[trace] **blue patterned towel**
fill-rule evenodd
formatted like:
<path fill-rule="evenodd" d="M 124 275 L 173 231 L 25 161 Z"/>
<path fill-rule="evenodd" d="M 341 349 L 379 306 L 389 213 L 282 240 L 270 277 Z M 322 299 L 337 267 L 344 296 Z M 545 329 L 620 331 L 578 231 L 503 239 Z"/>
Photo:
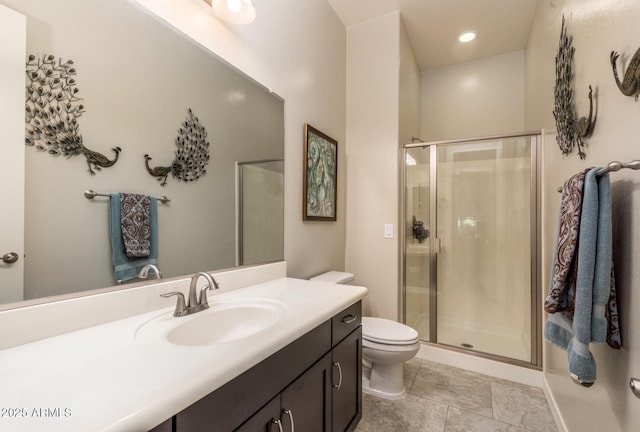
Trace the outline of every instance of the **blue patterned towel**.
<path fill-rule="evenodd" d="M 150 234 L 150 252 L 149 256 L 140 258 L 128 257 L 125 251 L 125 247 L 123 238 L 121 218 L 121 198 L 119 193 L 112 193 L 110 197 L 109 220 L 109 231 L 112 253 L 112 263 L 114 267 L 114 275 L 117 282 L 124 281 L 135 278 L 143 267 L 148 264 L 157 265 L 158 249 L 158 235 L 157 198 L 150 198 L 149 220 Z"/>
<path fill-rule="evenodd" d="M 575 288 L 574 307 L 572 311 L 564 310 L 549 314 L 544 330 L 545 339 L 568 352 L 568 365 L 570 376 L 577 382 L 587 387 L 592 385 L 596 378 L 596 362 L 589 348 L 589 343 L 602 343 L 606 341 L 614 348 L 620 348 L 620 335 L 617 326 L 617 307 L 615 303 L 615 288 L 613 275 L 612 254 L 611 211 L 610 184 L 608 174 L 599 177 L 596 175 L 598 168 L 593 168 L 585 175 L 582 204 L 579 213 L 579 226 L 577 242 L 577 259 L 573 265 L 575 277 Z M 554 288 L 555 266 L 550 289 L 550 297 Z"/>
<path fill-rule="evenodd" d="M 126 254 L 128 258 L 141 258 L 150 256 L 151 241 L 150 214 L 151 201 L 149 196 L 137 194 L 124 193 L 120 193 L 121 230 Z"/>

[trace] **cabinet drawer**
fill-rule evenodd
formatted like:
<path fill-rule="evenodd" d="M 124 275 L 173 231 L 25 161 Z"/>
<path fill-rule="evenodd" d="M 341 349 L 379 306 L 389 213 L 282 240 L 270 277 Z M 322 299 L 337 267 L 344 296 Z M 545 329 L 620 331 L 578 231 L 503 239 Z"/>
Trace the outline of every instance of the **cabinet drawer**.
<path fill-rule="evenodd" d="M 332 346 L 334 346 L 356 329 L 361 323 L 361 301 L 358 302 L 349 307 L 333 317 L 332 320 Z"/>

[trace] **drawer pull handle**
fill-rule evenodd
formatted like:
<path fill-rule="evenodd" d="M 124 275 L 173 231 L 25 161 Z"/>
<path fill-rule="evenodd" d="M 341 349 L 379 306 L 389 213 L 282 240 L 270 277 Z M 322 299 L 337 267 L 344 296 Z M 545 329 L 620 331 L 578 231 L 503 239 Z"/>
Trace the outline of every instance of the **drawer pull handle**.
<path fill-rule="evenodd" d="M 279 432 L 283 432 L 282 424 L 280 420 L 278 419 L 272 418 L 272 424 L 277 424 L 279 431 Z"/>
<path fill-rule="evenodd" d="M 295 432 L 295 428 L 294 421 L 293 417 L 292 410 L 283 410 L 284 414 L 285 414 L 290 417 L 291 432 Z"/>
<path fill-rule="evenodd" d="M 333 362 L 333 366 L 337 366 L 339 374 L 339 380 L 337 385 L 335 384 L 334 384 L 331 386 L 339 390 L 340 389 L 343 377 L 342 374 L 341 366 L 339 362 Z"/>
<path fill-rule="evenodd" d="M 356 321 L 358 317 L 355 315 L 352 314 L 344 316 L 341 321 L 346 324 L 350 324 L 355 321 Z"/>

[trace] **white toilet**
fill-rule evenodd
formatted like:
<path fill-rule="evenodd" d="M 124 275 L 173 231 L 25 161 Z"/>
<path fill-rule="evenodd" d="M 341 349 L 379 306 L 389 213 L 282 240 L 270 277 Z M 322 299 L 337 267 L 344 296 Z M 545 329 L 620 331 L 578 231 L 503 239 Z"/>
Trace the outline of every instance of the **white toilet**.
<path fill-rule="evenodd" d="M 392 320 L 370 317 L 362 317 L 363 343 L 363 391 L 377 397 L 394 400 L 402 398 L 406 392 L 404 384 L 403 363 L 414 357 L 418 352 L 420 345 L 417 331 L 410 327 Z M 354 280 L 354 274 L 343 272 L 332 271 L 313 277 L 312 280 L 343 284 L 348 284 Z"/>

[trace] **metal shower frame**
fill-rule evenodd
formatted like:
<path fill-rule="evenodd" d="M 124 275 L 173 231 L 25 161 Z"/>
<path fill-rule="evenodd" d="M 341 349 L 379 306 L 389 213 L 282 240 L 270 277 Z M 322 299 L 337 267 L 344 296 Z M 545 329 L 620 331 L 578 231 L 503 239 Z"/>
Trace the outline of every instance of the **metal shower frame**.
<path fill-rule="evenodd" d="M 421 341 L 424 343 L 446 349 L 506 363 L 538 370 L 542 370 L 542 332 L 541 243 L 541 185 L 540 158 L 544 131 L 537 130 L 518 133 L 427 142 L 413 142 L 402 145 L 399 150 L 400 176 L 400 225 L 399 233 L 404 233 L 400 236 L 399 285 L 399 315 L 401 322 L 406 323 L 406 279 L 405 275 L 406 255 L 406 238 L 405 231 L 407 198 L 406 193 L 406 153 L 408 149 L 429 147 L 430 179 L 430 216 L 430 228 L 434 233 L 437 221 L 437 191 L 434 186 L 437 180 L 437 146 L 525 137 L 531 137 L 531 176 L 530 183 L 531 205 L 531 264 L 531 358 L 530 362 L 437 343 L 437 320 L 430 320 L 437 315 L 437 262 L 438 240 L 435 235 L 429 235 L 429 253 L 430 341 Z"/>

